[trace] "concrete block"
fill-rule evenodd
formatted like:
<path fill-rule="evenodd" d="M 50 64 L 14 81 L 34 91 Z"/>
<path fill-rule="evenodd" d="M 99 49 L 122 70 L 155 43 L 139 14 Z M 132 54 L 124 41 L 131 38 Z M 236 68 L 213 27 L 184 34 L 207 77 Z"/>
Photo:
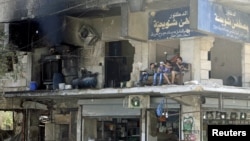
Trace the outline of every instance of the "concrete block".
<path fill-rule="evenodd" d="M 212 86 L 217 85 L 218 87 L 218 85 L 222 86 L 223 84 L 223 80 L 221 79 L 210 79 L 206 80 L 201 80 L 201 82 L 200 83 L 204 85 L 211 85 Z"/>
<path fill-rule="evenodd" d="M 200 59 L 203 60 L 208 60 L 208 51 L 201 50 L 200 53 Z"/>
<path fill-rule="evenodd" d="M 209 79 L 209 74 L 207 70 L 201 70 L 201 79 Z"/>
<path fill-rule="evenodd" d="M 201 69 L 206 70 L 211 70 L 211 61 L 207 61 L 203 60 L 205 61 L 201 60 Z"/>

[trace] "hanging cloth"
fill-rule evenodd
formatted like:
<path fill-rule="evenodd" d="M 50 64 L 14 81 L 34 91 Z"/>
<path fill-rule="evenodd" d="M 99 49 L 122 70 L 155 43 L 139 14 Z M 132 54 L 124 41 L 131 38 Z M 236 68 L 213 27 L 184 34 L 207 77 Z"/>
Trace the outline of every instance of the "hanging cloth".
<path fill-rule="evenodd" d="M 164 106 L 165 100 L 163 99 L 159 104 L 157 107 L 156 112 L 157 117 L 163 116 L 162 115 L 162 114 L 164 111 Z"/>

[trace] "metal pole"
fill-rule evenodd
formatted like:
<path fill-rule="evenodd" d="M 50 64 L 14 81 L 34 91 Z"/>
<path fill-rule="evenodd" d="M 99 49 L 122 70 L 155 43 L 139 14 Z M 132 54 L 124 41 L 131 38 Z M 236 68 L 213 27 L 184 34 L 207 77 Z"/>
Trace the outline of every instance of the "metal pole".
<path fill-rule="evenodd" d="M 81 128 L 80 133 L 80 141 L 82 141 L 82 135 L 83 129 L 82 125 L 83 127 L 82 121 L 82 117 L 83 111 L 82 113 L 83 107 L 81 104 L 80 108 L 81 106 L 81 114 L 80 118 L 81 116 L 80 123 L 81 125 L 80 130 Z"/>
<path fill-rule="evenodd" d="M 219 111 L 222 111 L 223 109 L 223 104 L 224 106 L 223 101 L 223 96 L 220 92 L 219 97 L 219 103 L 218 108 L 219 106 Z"/>
<path fill-rule="evenodd" d="M 30 110 L 28 108 L 28 112 L 27 123 L 27 141 L 30 141 Z"/>
<path fill-rule="evenodd" d="M 145 141 L 147 141 L 148 135 L 147 134 L 148 130 L 147 126 L 148 128 L 148 121 L 147 123 L 148 117 L 148 112 L 149 111 L 145 110 L 145 133 L 146 133 L 145 137 Z"/>

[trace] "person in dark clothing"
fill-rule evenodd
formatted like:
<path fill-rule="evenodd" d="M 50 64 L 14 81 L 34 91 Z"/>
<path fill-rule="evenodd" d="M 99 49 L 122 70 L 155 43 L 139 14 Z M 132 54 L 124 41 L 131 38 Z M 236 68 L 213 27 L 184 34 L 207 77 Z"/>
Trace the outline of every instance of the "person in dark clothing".
<path fill-rule="evenodd" d="M 181 72 L 184 71 L 186 69 L 183 64 L 182 59 L 182 57 L 177 57 L 176 61 L 177 62 L 173 63 L 173 69 L 171 73 L 171 82 L 173 85 L 177 74 L 183 73 Z"/>

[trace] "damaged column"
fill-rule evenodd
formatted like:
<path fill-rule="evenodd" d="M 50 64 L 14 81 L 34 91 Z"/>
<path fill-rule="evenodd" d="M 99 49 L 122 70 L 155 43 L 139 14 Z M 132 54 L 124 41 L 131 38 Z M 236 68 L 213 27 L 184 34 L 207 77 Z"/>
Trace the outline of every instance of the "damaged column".
<path fill-rule="evenodd" d="M 142 42 L 133 40 L 128 40 L 135 49 L 134 60 L 133 65 L 133 69 L 130 75 L 131 75 L 131 77 L 130 81 L 131 81 L 135 82 L 139 80 L 139 75 L 140 71 L 144 69 L 149 67 L 149 65 L 151 62 L 155 62 L 156 58 L 156 51 L 155 44 L 153 43 Z"/>
<path fill-rule="evenodd" d="M 201 140 L 200 137 L 202 133 L 201 118 L 201 112 L 200 100 L 199 96 L 189 96 L 185 97 L 182 97 L 183 100 L 191 101 L 192 105 L 186 105 L 182 104 L 181 119 L 181 140 L 192 140 L 199 141 Z"/>
<path fill-rule="evenodd" d="M 180 55 L 183 59 L 184 62 L 191 63 L 192 67 L 192 79 L 201 82 L 201 83 L 208 80 L 209 78 L 209 72 L 211 69 L 211 62 L 212 61 L 208 60 L 208 53 L 213 46 L 214 38 L 212 37 L 199 37 L 195 38 L 190 38 L 180 39 Z"/>

